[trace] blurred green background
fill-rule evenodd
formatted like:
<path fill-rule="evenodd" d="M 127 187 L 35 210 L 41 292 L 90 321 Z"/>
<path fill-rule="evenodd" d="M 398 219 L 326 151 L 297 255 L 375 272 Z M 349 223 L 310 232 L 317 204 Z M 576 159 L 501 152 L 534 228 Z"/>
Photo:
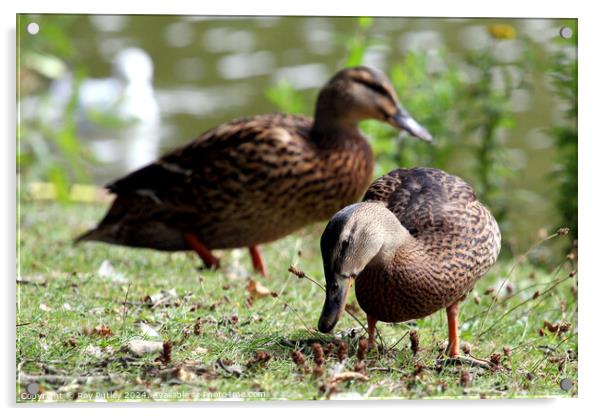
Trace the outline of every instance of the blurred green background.
<path fill-rule="evenodd" d="M 188 141 L 211 127 L 237 117 L 276 111 L 312 114 L 319 87 L 341 67 L 362 64 L 378 67 L 389 75 L 406 109 L 437 138 L 434 147 L 400 135 L 387 126 L 372 122 L 362 124 L 377 156 L 377 176 L 397 167 L 425 165 L 441 168 L 468 180 L 499 219 L 503 232 L 507 256 L 523 252 L 537 239 L 567 225 L 577 239 L 577 77 L 577 20 L 394 18 L 260 17 L 20 15 L 18 19 L 18 166 L 23 195 L 31 190 L 30 183 L 53 183 L 53 196 L 68 203 L 73 184 L 90 183 L 101 185 L 125 173 L 146 158 L 138 143 L 157 145 L 149 151 L 159 153 Z M 86 106 L 86 101 L 98 99 L 82 96 L 90 84 L 87 80 L 115 77 L 112 62 L 118 53 L 133 46 L 146 50 L 154 65 L 152 89 L 161 116 L 154 119 L 152 107 L 140 119 L 121 109 L 126 105 L 146 108 L 152 100 L 121 83 L 129 97 L 113 97 L 109 107 Z M 555 249 L 540 248 L 533 255 L 535 260 L 545 262 Z M 138 139 L 133 148 L 125 142 Z M 31 22 L 37 23 L 39 31 L 32 30 Z"/>

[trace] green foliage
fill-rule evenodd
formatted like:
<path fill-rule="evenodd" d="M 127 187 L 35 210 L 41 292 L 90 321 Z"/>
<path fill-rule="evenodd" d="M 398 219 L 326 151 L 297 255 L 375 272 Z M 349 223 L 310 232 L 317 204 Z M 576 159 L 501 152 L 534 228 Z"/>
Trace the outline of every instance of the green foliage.
<path fill-rule="evenodd" d="M 21 254 L 16 319 L 16 359 L 20 373 L 38 377 L 43 391 L 92 393 L 109 391 L 124 399 L 124 392 L 186 393 L 231 392 L 265 392 L 267 399 L 324 399 L 328 394 L 322 389 L 339 363 L 335 353 L 325 357 L 323 375 L 313 375 L 312 342 L 336 342 L 334 334 L 322 334 L 315 330 L 325 293 L 313 283 L 285 272 L 293 264 L 321 283 L 322 264 L 318 243 L 322 226 L 310 228 L 265 246 L 262 252 L 272 279 L 251 276 L 278 294 L 248 302 L 247 279 L 252 269 L 246 250 L 221 252 L 222 270 L 196 271 L 200 261 L 194 253 L 171 253 L 99 244 L 72 245 L 68 240 L 93 224 L 106 210 L 100 204 L 77 204 L 65 206 L 50 202 L 37 202 L 26 199 L 20 204 L 23 218 L 19 242 Z M 562 257 L 563 264 L 554 270 L 536 267 L 524 261 L 501 261 L 480 281 L 462 305 L 460 339 L 471 344 L 471 354 L 484 359 L 500 353 L 502 368 L 495 372 L 449 366 L 436 371 L 436 360 L 448 337 L 444 310 L 408 325 L 379 323 L 377 327 L 387 349 L 368 353 L 365 368 L 370 380 L 338 383 L 339 393 L 392 398 L 446 398 L 575 396 L 579 387 L 564 391 L 559 388 L 560 379 L 569 378 L 576 384 L 578 367 L 576 278 L 569 275 L 572 265 Z M 158 331 L 161 340 L 173 340 L 172 362 L 165 365 L 156 362 L 157 353 L 134 357 L 126 352 L 128 341 L 145 337 L 138 323 L 143 322 Z M 178 293 L 175 300 L 153 307 L 144 300 L 147 296 L 173 289 Z M 344 337 L 350 348 L 349 359 L 342 365 L 343 371 L 354 371 L 358 340 Z M 305 374 L 291 359 L 292 351 L 302 349 L 310 372 Z M 342 316 L 334 331 L 338 335 L 359 325 L 347 315 Z M 570 324 L 565 333 L 539 332 L 545 322 Z M 239 378 L 221 369 L 217 360 L 229 360 L 243 371 Z M 272 358 L 264 365 L 246 366 L 257 351 L 266 351 Z M 111 329 L 112 335 L 105 337 L 87 335 L 85 329 L 102 325 Z M 411 353 L 408 331 L 417 330 L 421 346 L 416 356 Z M 472 373 L 472 386 L 465 388 L 459 384 L 461 370 Z M 184 378 L 178 368 L 198 367 L 197 377 Z M 495 291 L 502 278 L 510 277 L 513 290 Z M 113 266 L 116 276 L 98 273 L 105 260 Z M 85 380 L 87 375 L 104 376 L 103 381 Z M 359 307 L 352 293 L 348 301 L 355 308 Z M 27 383 L 18 383 L 17 392 L 25 391 Z M 193 332 L 197 318 L 201 321 L 199 333 Z M 48 381 L 53 376 L 65 377 L 64 381 Z M 356 314 L 365 323 L 364 314 Z"/>
<path fill-rule="evenodd" d="M 431 166 L 447 169 L 457 135 L 451 127 L 450 121 L 453 116 L 455 103 L 454 99 L 460 86 L 460 82 L 457 69 L 452 67 L 435 72 L 427 70 L 432 60 L 446 60 L 445 53 L 441 51 L 435 56 L 428 56 L 423 53 L 409 52 L 402 61 L 394 65 L 390 72 L 390 78 L 394 88 L 399 94 L 400 101 L 422 125 L 426 126 L 435 139 L 434 145 L 417 140 L 404 133 L 400 135 L 392 128 L 373 121 L 365 123 L 366 131 L 373 140 L 378 161 L 378 173 L 383 174 L 398 167 Z"/>
<path fill-rule="evenodd" d="M 296 114 L 308 114 L 310 108 L 309 104 L 300 93 L 295 90 L 291 84 L 284 80 L 266 90 L 266 96 L 270 102 L 272 102 L 281 111 Z"/>
<path fill-rule="evenodd" d="M 577 29 L 576 22 L 572 21 L 566 26 L 572 28 L 573 36 L 569 39 L 558 39 L 557 41 L 563 48 L 554 56 L 548 73 L 552 81 L 556 95 L 566 106 L 564 118 L 557 123 L 550 132 L 554 139 L 559 153 L 552 179 L 559 183 L 557 201 L 557 206 L 562 218 L 561 226 L 568 226 L 571 230 L 573 237 L 578 238 L 578 232 L 578 146 L 577 117 L 578 112 L 577 89 L 577 62 L 576 57 L 577 37 Z"/>
<path fill-rule="evenodd" d="M 349 67 L 357 66 L 362 64 L 364 55 L 369 41 L 368 35 L 373 23 L 373 18 L 369 17 L 360 17 L 357 19 L 358 23 L 358 28 L 355 34 L 345 40 L 345 45 L 347 53 L 347 57 L 344 66 Z"/>
<path fill-rule="evenodd" d="M 72 41 L 66 34 L 68 26 L 75 22 L 75 16 L 23 16 L 18 16 L 18 49 L 19 53 L 17 62 L 18 84 L 18 100 L 23 100 L 31 94 L 43 91 L 38 97 L 40 106 L 48 106 L 50 97 L 45 86 L 53 79 L 65 75 L 67 68 L 63 58 L 72 65 L 75 79 L 73 91 L 62 115 L 60 122 L 57 126 L 42 117 L 26 121 L 20 120 L 18 137 L 17 166 L 20 173 L 31 179 L 49 181 L 54 184 L 61 201 L 66 202 L 69 189 L 73 182 L 89 182 L 90 178 L 84 165 L 88 153 L 77 136 L 75 116 L 79 85 L 85 76 L 85 68 L 78 60 Z M 37 35 L 30 35 L 26 29 L 28 24 L 33 21 L 37 22 L 41 29 Z"/>
<path fill-rule="evenodd" d="M 510 101 L 512 91 L 525 83 L 524 76 L 526 68 L 508 64 L 501 64 L 495 60 L 491 48 L 466 55 L 466 62 L 476 73 L 476 82 L 466 85 L 458 99 L 461 104 L 459 115 L 460 119 L 464 121 L 460 131 L 466 137 L 472 140 L 474 158 L 475 162 L 473 184 L 478 194 L 492 209 L 498 221 L 503 222 L 509 207 L 508 190 L 508 179 L 514 175 L 515 171 L 503 141 L 503 134 L 514 126 L 514 120 L 511 112 Z M 510 69 L 517 69 L 522 79 L 516 84 L 511 78 Z M 496 86 L 494 82 L 494 74 L 497 70 L 502 75 L 502 86 Z M 520 61 L 522 66 L 527 65 L 526 61 Z"/>

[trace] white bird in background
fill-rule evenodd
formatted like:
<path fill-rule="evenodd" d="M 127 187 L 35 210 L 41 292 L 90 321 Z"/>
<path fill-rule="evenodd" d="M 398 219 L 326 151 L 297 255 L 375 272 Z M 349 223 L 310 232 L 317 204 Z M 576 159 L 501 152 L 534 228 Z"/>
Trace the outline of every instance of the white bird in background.
<path fill-rule="evenodd" d="M 100 175 L 109 168 L 114 176 L 116 170 L 124 172 L 134 170 L 153 161 L 159 155 L 161 134 L 160 130 L 160 111 L 153 87 L 153 61 L 144 50 L 137 48 L 128 48 L 120 51 L 113 60 L 113 74 L 111 78 L 82 80 L 79 87 L 75 112 L 75 120 L 78 138 L 86 141 L 95 158 L 105 165 L 96 173 Z M 51 116 L 47 111 L 45 119 L 51 119 L 53 124 L 63 120 L 65 109 L 73 95 L 74 81 L 73 73 L 51 83 L 48 103 Z M 39 118 L 41 113 L 37 112 Z"/>

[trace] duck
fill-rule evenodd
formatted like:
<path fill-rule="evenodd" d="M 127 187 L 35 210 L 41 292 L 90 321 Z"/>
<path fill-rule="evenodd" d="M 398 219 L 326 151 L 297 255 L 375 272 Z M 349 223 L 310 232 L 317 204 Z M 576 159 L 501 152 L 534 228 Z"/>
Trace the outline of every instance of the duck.
<path fill-rule="evenodd" d="M 111 61 L 112 73 L 110 77 L 102 78 L 85 78 L 78 84 L 73 73 L 68 73 L 50 85 L 47 109 L 50 113 L 47 117 L 60 127 L 64 124 L 65 109 L 71 101 L 76 89 L 74 120 L 78 138 L 86 140 L 93 155 L 105 167 L 94 167 L 98 176 L 106 178 L 107 174 L 116 170 L 131 171 L 142 167 L 154 161 L 160 154 L 161 124 L 160 106 L 153 85 L 154 64 L 151 56 L 143 49 L 136 47 L 128 47 L 118 51 Z"/>
<path fill-rule="evenodd" d="M 281 238 L 311 223 L 327 220 L 340 209 L 360 199 L 373 178 L 374 158 L 369 143 L 357 125 L 364 119 L 376 119 L 429 143 L 433 136 L 402 107 L 387 76 L 378 69 L 362 66 L 339 70 L 319 91 L 313 118 L 301 115 L 274 113 L 241 118 L 217 126 L 185 145 L 168 152 L 157 160 L 107 185 L 107 189 L 116 196 L 109 210 L 96 227 L 77 238 L 75 242 L 98 241 L 113 244 L 167 251 L 196 251 L 206 268 L 218 268 L 220 263 L 211 250 L 248 247 L 254 271 L 267 277 L 267 271 L 258 246 Z"/>
<path fill-rule="evenodd" d="M 326 286 L 325 300 L 317 328 L 323 333 L 328 333 L 334 328 L 344 309 L 349 289 L 354 283 L 357 302 L 367 316 L 368 345 L 374 347 L 377 322 L 397 323 L 424 318 L 442 309 L 446 310 L 448 329 L 448 342 L 445 352 L 450 359 L 461 359 L 458 327 L 461 302 L 476 283 L 495 263 L 501 248 L 501 233 L 495 218 L 484 204 L 479 201 L 470 185 L 459 177 L 434 168 L 419 167 L 408 169 L 397 169 L 379 178 L 371 184 L 361 202 L 349 205 L 335 214 L 328 223 L 321 237 L 320 243 Z M 483 366 L 483 360 L 465 358 L 472 364 Z"/>

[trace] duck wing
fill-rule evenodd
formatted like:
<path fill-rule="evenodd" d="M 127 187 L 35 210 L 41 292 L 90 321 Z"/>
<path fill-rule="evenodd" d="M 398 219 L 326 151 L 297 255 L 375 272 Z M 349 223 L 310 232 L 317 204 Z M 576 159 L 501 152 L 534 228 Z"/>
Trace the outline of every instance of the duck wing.
<path fill-rule="evenodd" d="M 282 146 L 282 132 L 295 132 L 300 138 L 308 137 L 312 121 L 306 117 L 281 114 L 270 114 L 266 115 L 239 119 L 221 125 L 205 133 L 185 146 L 175 149 L 154 162 L 106 186 L 108 190 L 118 195 L 137 193 L 161 200 L 178 191 L 178 187 L 188 187 L 184 195 L 191 195 L 190 186 L 194 185 L 198 190 L 198 185 L 214 187 L 230 179 L 237 180 L 237 175 L 251 173 L 254 168 L 268 165 L 272 162 L 265 157 L 264 147 Z"/>
<path fill-rule="evenodd" d="M 478 201 L 471 186 L 458 177 L 434 168 L 397 169 L 376 180 L 370 187 L 364 197 L 364 201 L 382 201 L 396 216 L 402 224 L 414 237 L 423 242 L 429 253 L 443 259 L 454 257 L 461 257 L 462 261 L 473 266 L 480 265 L 478 274 L 484 273 L 495 261 L 499 253 L 501 236 L 497 223 L 487 208 Z"/>
<path fill-rule="evenodd" d="M 397 169 L 376 180 L 370 187 L 364 197 L 364 201 L 380 201 L 385 202 L 387 206 L 398 218 L 414 237 L 419 237 L 423 234 L 450 232 L 465 220 L 458 210 L 465 209 L 476 201 L 476 197 L 470 185 L 458 177 L 433 168 L 413 168 L 411 169 Z"/>

